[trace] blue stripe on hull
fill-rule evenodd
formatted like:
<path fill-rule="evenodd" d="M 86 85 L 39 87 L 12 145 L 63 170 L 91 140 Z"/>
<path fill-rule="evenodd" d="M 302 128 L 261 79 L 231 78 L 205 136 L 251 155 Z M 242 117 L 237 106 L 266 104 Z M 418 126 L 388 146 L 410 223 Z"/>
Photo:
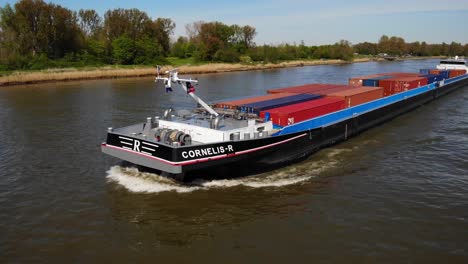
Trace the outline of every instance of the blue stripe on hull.
<path fill-rule="evenodd" d="M 425 93 L 436 88 L 435 82 L 428 85 L 413 89 L 390 96 L 386 97 L 363 104 L 345 109 L 337 112 L 304 121 L 285 127 L 281 130 L 272 136 L 289 134 L 302 131 L 323 127 L 339 122 L 382 107 Z M 444 84 L 449 84 L 464 79 L 468 78 L 468 74 L 444 80 Z M 443 86 L 438 89 L 444 89 Z"/>

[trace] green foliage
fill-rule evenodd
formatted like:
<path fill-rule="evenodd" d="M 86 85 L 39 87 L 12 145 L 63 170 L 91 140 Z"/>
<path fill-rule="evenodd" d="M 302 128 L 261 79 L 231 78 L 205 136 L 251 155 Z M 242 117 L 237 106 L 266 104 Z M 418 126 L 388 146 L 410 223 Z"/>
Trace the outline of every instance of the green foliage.
<path fill-rule="evenodd" d="M 373 55 L 377 55 L 378 53 L 378 48 L 376 43 L 363 42 L 363 43 L 356 44 L 354 47 L 355 51 L 360 54 Z"/>
<path fill-rule="evenodd" d="M 38 56 L 33 57 L 31 61 L 29 62 L 29 66 L 28 68 L 32 70 L 38 70 L 47 68 L 50 66 L 50 62 L 49 59 L 46 54 L 43 53 Z"/>
<path fill-rule="evenodd" d="M 194 65 L 198 64 L 194 59 L 193 57 L 186 58 L 180 59 L 182 58 L 172 57 L 167 57 L 166 60 L 167 60 L 167 64 L 169 64 L 173 66 L 190 65 Z"/>
<path fill-rule="evenodd" d="M 280 57 L 279 49 L 275 47 L 267 45 L 264 45 L 262 48 L 263 53 L 263 57 L 262 61 L 266 63 L 267 62 L 273 63 L 277 63 L 279 61 Z"/>
<path fill-rule="evenodd" d="M 365 42 L 354 45 L 344 40 L 332 45 L 308 46 L 302 41 L 298 44 L 264 45 L 256 46 L 253 40 L 257 33 L 255 27 L 248 25 L 228 25 L 218 21 L 208 22 L 198 21 L 186 26 L 188 37 L 179 37 L 174 43 L 170 41 L 176 24 L 169 18 L 151 18 L 146 12 L 136 9 L 115 9 L 106 11 L 103 18 L 94 10 L 80 10 L 76 12 L 55 4 L 41 0 L 19 0 L 13 5 L 7 4 L 0 8 L 0 70 L 33 69 L 42 69 L 52 67 L 81 67 L 89 65 L 120 64 L 130 65 L 135 64 L 144 64 L 148 65 L 169 63 L 176 64 L 185 62 L 196 63 L 216 61 L 220 62 L 265 63 L 275 63 L 287 60 L 320 59 L 339 59 L 351 62 L 355 52 L 362 56 L 373 56 L 383 53 L 395 56 L 410 54 L 417 56 L 462 55 L 468 56 L 468 46 L 456 42 L 437 44 L 429 44 L 425 42 L 406 43 L 402 37 L 384 35 L 375 43 Z M 165 60 L 169 55 L 177 58 Z"/>
<path fill-rule="evenodd" d="M 193 42 L 189 42 L 187 38 L 183 37 L 179 37 L 177 41 L 173 44 L 171 51 L 171 55 L 175 57 L 183 58 L 187 58 L 192 57 L 194 52 L 196 48 L 195 44 Z"/>
<path fill-rule="evenodd" d="M 251 57 L 249 56 L 243 55 L 239 57 L 239 61 L 242 63 L 247 64 L 251 64 L 253 62 Z"/>
<path fill-rule="evenodd" d="M 89 39 L 87 43 L 87 47 L 85 51 L 86 57 L 90 60 L 94 61 L 97 63 L 109 63 L 110 59 L 107 55 L 107 50 L 105 42 L 94 39 Z"/>
<path fill-rule="evenodd" d="M 227 48 L 225 49 L 221 49 L 216 52 L 214 56 L 214 60 L 216 61 L 225 62 L 231 62 L 231 63 L 235 62 L 239 62 L 240 53 L 239 53 L 235 50 Z"/>
<path fill-rule="evenodd" d="M 125 35 L 124 35 L 117 38 L 112 41 L 112 56 L 114 60 L 115 63 L 120 64 L 128 65 L 129 64 L 133 64 L 135 59 L 137 50 L 137 46 L 134 40 L 131 39 Z"/>
<path fill-rule="evenodd" d="M 147 64 L 145 65 L 153 64 L 157 61 L 163 56 L 161 56 L 164 52 L 164 48 L 159 44 L 155 41 L 150 39 L 151 38 L 145 38 L 140 40 L 136 41 L 136 56 L 134 62 L 136 64 Z"/>
<path fill-rule="evenodd" d="M 161 55 L 168 56 L 170 52 L 170 37 L 173 33 L 174 27 L 175 29 L 175 24 L 171 19 L 167 18 L 158 18 L 154 23 L 153 28 L 154 36 L 156 40 L 161 48 L 160 53 L 161 51 Z"/>

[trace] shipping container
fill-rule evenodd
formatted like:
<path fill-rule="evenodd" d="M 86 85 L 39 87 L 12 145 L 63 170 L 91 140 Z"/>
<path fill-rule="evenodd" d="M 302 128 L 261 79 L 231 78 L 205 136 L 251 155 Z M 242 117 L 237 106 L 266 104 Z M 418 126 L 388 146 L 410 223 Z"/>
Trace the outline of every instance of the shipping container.
<path fill-rule="evenodd" d="M 453 70 L 449 70 L 449 78 L 452 78 L 466 74 L 466 70 L 456 69 L 451 69 Z"/>
<path fill-rule="evenodd" d="M 388 72 L 386 73 L 382 73 L 364 76 L 361 76 L 350 78 L 348 84 L 349 82 L 349 85 L 357 87 L 361 86 L 365 86 L 363 84 L 363 81 L 367 79 L 371 79 L 378 78 L 384 76 L 416 76 L 419 74 L 417 73 L 397 72 Z"/>
<path fill-rule="evenodd" d="M 420 77 L 423 77 L 427 79 L 429 85 L 430 84 L 436 82 L 442 81 L 444 78 L 443 79 L 442 75 L 429 74 L 424 74 L 426 75 L 420 75 Z"/>
<path fill-rule="evenodd" d="M 352 86 L 356 87 L 363 86 L 363 80 L 367 79 L 376 78 L 382 75 L 378 74 L 372 74 L 374 75 L 362 76 L 354 77 L 349 79 L 349 85 Z"/>
<path fill-rule="evenodd" d="M 326 96 L 331 93 L 339 92 L 344 91 L 351 89 L 358 88 L 350 85 L 341 85 L 339 86 L 330 88 L 317 91 L 316 90 L 316 94 L 317 94 L 321 95 Z"/>
<path fill-rule="evenodd" d="M 380 86 L 384 88 L 384 96 L 387 96 L 395 94 L 400 92 L 405 91 L 422 86 L 423 86 L 428 84 L 428 80 L 426 78 L 422 77 L 399 77 L 397 78 L 388 79 L 382 80 L 380 82 Z"/>
<path fill-rule="evenodd" d="M 270 116 L 270 120 L 272 120 L 275 125 L 284 126 L 290 125 L 299 122 L 341 110 L 345 108 L 345 103 L 344 99 L 337 97 L 326 97 L 314 100 L 267 110 L 267 111 L 260 111 L 260 117 L 264 118 L 266 113 L 268 112 Z"/>
<path fill-rule="evenodd" d="M 434 69 L 429 71 L 429 75 L 430 74 L 440 75 L 445 79 L 451 78 L 449 76 L 449 70 L 436 70 L 438 69 L 434 70 Z"/>
<path fill-rule="evenodd" d="M 391 76 L 385 75 L 387 76 L 381 76 L 373 78 L 368 79 L 364 79 L 362 83 L 364 84 L 361 86 L 378 87 L 379 87 L 379 81 L 382 80 L 392 78 L 397 76 Z"/>
<path fill-rule="evenodd" d="M 269 100 L 296 95 L 293 93 L 279 93 L 275 94 L 271 94 L 260 96 L 244 98 L 230 101 L 220 102 L 216 103 L 214 107 L 229 109 L 236 109 L 240 106 L 246 104 L 252 103 Z"/>
<path fill-rule="evenodd" d="M 239 110 L 246 112 L 253 113 L 257 113 L 257 114 L 261 111 L 280 107 L 289 105 L 317 99 L 321 97 L 321 95 L 307 94 L 298 94 L 286 97 L 285 97 L 264 101 L 257 102 L 249 104 L 241 105 Z"/>
<path fill-rule="evenodd" d="M 420 75 L 420 73 L 416 73 L 404 72 L 389 72 L 391 73 L 387 73 L 383 75 L 390 76 L 395 76 L 399 77 L 408 76 L 416 76 Z"/>
<path fill-rule="evenodd" d="M 353 89 L 349 89 L 344 91 L 332 93 L 328 94 L 328 96 L 333 97 L 339 97 L 344 99 L 346 107 L 350 107 L 358 105 L 375 100 L 382 98 L 384 92 L 384 88 L 380 87 L 366 87 L 358 87 Z"/>
<path fill-rule="evenodd" d="M 427 69 L 420 69 L 419 72 L 420 74 L 424 74 L 425 75 L 430 74 L 430 71 L 435 69 L 431 69 L 425 68 Z"/>
<path fill-rule="evenodd" d="M 295 94 L 304 93 L 312 93 L 315 91 L 321 90 L 332 87 L 339 86 L 339 84 L 320 84 L 316 83 L 314 84 L 309 84 L 297 86 L 289 87 L 274 89 L 267 90 L 268 95 L 269 94 L 282 93 L 297 93 Z"/>

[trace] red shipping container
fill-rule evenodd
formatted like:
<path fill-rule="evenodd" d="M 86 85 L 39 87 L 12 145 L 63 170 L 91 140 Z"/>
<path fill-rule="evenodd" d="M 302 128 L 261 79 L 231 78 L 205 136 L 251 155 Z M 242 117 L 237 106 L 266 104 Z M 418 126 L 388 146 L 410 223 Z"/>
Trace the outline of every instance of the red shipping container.
<path fill-rule="evenodd" d="M 315 86 L 296 88 L 291 91 L 293 91 L 297 93 L 314 94 L 326 95 L 327 94 L 331 92 L 340 91 L 348 89 L 355 88 L 355 87 L 348 85 L 340 85 L 336 84 L 332 85 L 325 85 L 319 84 L 321 85 L 313 85 Z"/>
<path fill-rule="evenodd" d="M 415 76 L 415 77 L 420 75 L 420 73 L 416 73 L 400 72 L 390 72 L 392 73 L 387 73 L 383 75 L 394 76 L 398 77 L 409 76 Z"/>
<path fill-rule="evenodd" d="M 427 78 L 421 77 L 397 77 L 399 78 L 394 78 L 382 80 L 380 80 L 379 85 L 384 88 L 384 96 L 387 96 L 391 95 L 412 89 L 422 86 L 429 84 L 428 83 Z"/>
<path fill-rule="evenodd" d="M 459 70 L 453 69 L 454 70 L 450 70 L 449 73 L 449 78 L 452 78 L 466 74 L 466 70 L 463 70 L 459 69 Z"/>
<path fill-rule="evenodd" d="M 237 100 L 222 102 L 216 103 L 215 106 L 216 107 L 220 108 L 237 109 L 237 107 L 242 105 L 247 104 L 263 101 L 280 98 L 295 95 L 294 93 L 278 93 L 276 94 L 270 94 L 262 96 L 259 96 L 241 99 Z"/>
<path fill-rule="evenodd" d="M 343 91 L 328 94 L 328 96 L 333 97 L 339 97 L 345 100 L 346 107 L 350 107 L 362 104 L 371 101 L 379 99 L 383 97 L 384 88 L 380 87 L 357 87 L 359 88 L 350 89 Z"/>
<path fill-rule="evenodd" d="M 363 80 L 367 79 L 371 79 L 383 76 L 394 76 L 398 77 L 403 76 L 418 76 L 421 74 L 417 73 L 397 72 L 390 72 L 386 73 L 382 73 L 365 76 L 361 76 L 350 78 L 348 83 L 352 86 L 357 87 L 363 86 Z"/>
<path fill-rule="evenodd" d="M 345 107 L 345 103 L 344 99 L 337 97 L 328 97 L 305 102 L 262 111 L 260 113 L 260 117 L 264 118 L 266 112 L 270 112 L 270 117 L 275 125 L 285 126 L 300 122 L 309 119 L 327 114 L 344 109 Z"/>
<path fill-rule="evenodd" d="M 350 85 L 340 85 L 342 86 L 333 87 L 326 89 L 320 90 L 315 92 L 315 94 L 317 94 L 321 95 L 326 96 L 331 93 L 341 92 L 342 91 L 346 91 L 348 90 L 358 88 Z"/>
<path fill-rule="evenodd" d="M 327 88 L 339 86 L 338 84 L 305 84 L 307 85 L 303 85 L 290 87 L 275 89 L 271 89 L 266 92 L 270 94 L 289 92 L 287 93 L 305 93 L 316 94 L 313 92 L 320 90 L 326 89 Z"/>

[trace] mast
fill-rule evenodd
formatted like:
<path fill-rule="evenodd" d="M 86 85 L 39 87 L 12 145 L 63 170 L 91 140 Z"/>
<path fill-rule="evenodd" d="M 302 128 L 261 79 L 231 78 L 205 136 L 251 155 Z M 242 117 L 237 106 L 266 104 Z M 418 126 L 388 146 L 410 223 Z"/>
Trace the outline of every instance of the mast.
<path fill-rule="evenodd" d="M 199 97 L 195 93 L 193 86 L 193 84 L 197 84 L 198 82 L 197 80 L 187 79 L 183 79 L 178 77 L 178 70 L 177 68 L 170 70 L 164 72 L 169 75 L 166 77 L 160 77 L 159 72 L 160 67 L 157 65 L 157 76 L 155 80 L 157 82 L 161 80 L 164 82 L 166 90 L 171 90 L 171 83 L 175 83 L 181 86 L 184 91 L 188 94 L 199 104 L 206 110 L 211 114 L 217 117 L 220 115 Z"/>

